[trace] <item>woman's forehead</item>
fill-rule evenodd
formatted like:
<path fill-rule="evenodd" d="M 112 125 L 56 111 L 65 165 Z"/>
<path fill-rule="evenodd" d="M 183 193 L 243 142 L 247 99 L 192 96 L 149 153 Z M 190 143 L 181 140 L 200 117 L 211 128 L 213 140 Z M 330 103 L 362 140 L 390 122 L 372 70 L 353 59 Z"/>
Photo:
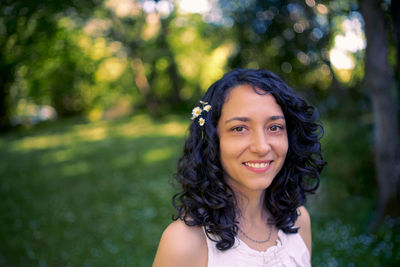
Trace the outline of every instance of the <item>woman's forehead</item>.
<path fill-rule="evenodd" d="M 272 94 L 262 90 L 264 94 L 257 92 L 253 86 L 245 84 L 237 86 L 231 89 L 226 98 L 221 111 L 221 116 L 230 116 L 233 114 L 250 115 L 254 114 L 263 113 L 271 115 L 283 115 L 282 109 L 277 103 L 273 95 Z"/>

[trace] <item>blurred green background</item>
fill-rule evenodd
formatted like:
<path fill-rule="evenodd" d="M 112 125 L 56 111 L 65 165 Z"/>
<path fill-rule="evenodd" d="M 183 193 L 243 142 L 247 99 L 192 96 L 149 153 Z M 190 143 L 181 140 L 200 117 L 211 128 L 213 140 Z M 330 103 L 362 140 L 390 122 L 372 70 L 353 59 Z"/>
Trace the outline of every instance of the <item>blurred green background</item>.
<path fill-rule="evenodd" d="M 370 92 L 364 84 L 366 53 L 365 25 L 358 1 L 201 0 L 161 1 L 118 0 L 12 1 L 0 1 L 0 262 L 0 266 L 151 266 L 162 231 L 172 221 L 171 195 L 178 190 L 174 185 L 173 177 L 190 121 L 191 109 L 210 85 L 227 71 L 236 67 L 267 68 L 278 74 L 300 94 L 318 107 L 326 131 L 322 141 L 324 158 L 328 163 L 321 176 L 321 188 L 307 202 L 313 225 L 313 266 L 395 266 L 400 263 L 400 218 L 387 211 L 376 215 L 379 187 L 375 177 L 374 116 Z M 392 92 L 395 99 L 399 89 L 398 39 L 393 1 L 382 1 L 379 6 L 388 24 L 388 63 L 392 69 L 394 86 Z"/>

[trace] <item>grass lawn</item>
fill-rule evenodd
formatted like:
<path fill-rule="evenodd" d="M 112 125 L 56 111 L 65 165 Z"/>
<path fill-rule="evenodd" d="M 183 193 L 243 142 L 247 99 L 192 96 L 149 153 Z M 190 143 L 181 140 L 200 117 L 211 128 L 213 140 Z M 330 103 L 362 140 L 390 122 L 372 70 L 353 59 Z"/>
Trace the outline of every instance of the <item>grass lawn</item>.
<path fill-rule="evenodd" d="M 150 266 L 162 231 L 170 221 L 173 211 L 170 199 L 174 191 L 171 183 L 177 160 L 180 155 L 189 119 L 181 117 L 171 116 L 156 122 L 144 114 L 112 121 L 86 122 L 77 119 L 63 120 L 37 126 L 33 129 L 0 136 L 0 266 Z M 383 262 L 388 267 L 400 261 L 399 220 L 388 218 L 379 230 L 373 233 L 368 232 L 368 221 L 373 214 L 374 192 L 373 172 L 370 151 L 366 145 L 368 138 L 350 139 L 360 129 L 356 127 L 350 128 L 342 122 L 328 122 L 323 144 L 326 149 L 325 158 L 330 162 L 323 174 L 320 192 L 310 199 L 308 208 L 313 218 L 313 236 L 314 240 L 313 263 L 317 266 L 356 266 L 364 261 L 366 266 L 375 266 Z M 347 131 L 336 131 L 346 127 Z"/>
<path fill-rule="evenodd" d="M 50 125 L 40 126 L 28 132 L 3 137 L 0 141 L 1 160 L 0 165 L 0 194 L 1 198 L 0 211 L 0 266 L 150 266 L 163 228 L 169 223 L 172 212 L 170 197 L 173 191 L 170 183 L 183 142 L 187 122 L 171 116 L 163 122 L 154 123 L 145 115 L 113 121 L 104 121 L 92 123 L 73 121 L 60 121 Z"/>

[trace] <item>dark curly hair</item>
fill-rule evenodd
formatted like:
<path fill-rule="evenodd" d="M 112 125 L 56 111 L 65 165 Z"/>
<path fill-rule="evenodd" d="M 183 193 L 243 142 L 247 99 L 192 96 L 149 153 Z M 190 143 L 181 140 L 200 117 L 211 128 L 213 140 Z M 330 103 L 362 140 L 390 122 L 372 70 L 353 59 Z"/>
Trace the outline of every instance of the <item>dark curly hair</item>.
<path fill-rule="evenodd" d="M 247 69 L 236 69 L 227 73 L 219 80 L 210 86 L 202 100 L 209 103 L 212 107 L 211 112 L 203 112 L 202 116 L 207 122 L 201 127 L 196 118 L 190 126 L 190 133 L 185 143 L 183 156 L 179 159 L 177 173 L 175 177 L 182 187 L 182 191 L 174 195 L 172 201 L 179 214 L 173 220 L 180 218 L 189 226 L 205 226 L 207 237 L 216 242 L 216 247 L 220 250 L 226 250 L 232 247 L 238 228 L 236 202 L 235 194 L 228 184 L 224 180 L 223 169 L 220 161 L 219 138 L 217 132 L 217 127 L 223 105 L 230 90 L 236 86 L 246 84 L 252 86 L 255 92 L 259 94 L 271 94 L 282 109 L 286 121 L 289 145 L 287 154 L 283 167 L 266 190 L 264 202 L 265 207 L 273 217 L 273 223 L 280 229 L 287 233 L 296 233 L 298 229 L 293 227 L 298 217 L 297 208 L 305 204 L 306 199 L 305 193 L 313 193 L 318 188 L 320 179 L 319 175 L 325 163 L 322 158 L 320 140 L 323 134 L 323 126 L 317 121 L 318 115 L 316 109 L 294 93 L 290 87 L 280 78 L 269 70 Z"/>

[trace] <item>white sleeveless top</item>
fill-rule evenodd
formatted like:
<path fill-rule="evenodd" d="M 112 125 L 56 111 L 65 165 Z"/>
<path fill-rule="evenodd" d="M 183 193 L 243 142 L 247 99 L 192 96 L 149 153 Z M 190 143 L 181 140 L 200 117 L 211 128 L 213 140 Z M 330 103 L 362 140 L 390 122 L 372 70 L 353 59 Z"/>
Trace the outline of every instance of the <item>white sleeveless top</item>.
<path fill-rule="evenodd" d="M 283 266 L 287 267 L 296 266 L 311 266 L 311 259 L 309 251 L 299 233 L 291 234 L 287 234 L 280 230 L 279 229 L 278 234 L 277 245 L 270 247 L 265 251 L 258 251 L 251 248 L 244 242 L 236 237 L 234 245 L 229 249 L 225 251 L 221 251 L 216 248 L 216 243 L 207 238 L 208 254 L 208 267 L 250 267 Z"/>

